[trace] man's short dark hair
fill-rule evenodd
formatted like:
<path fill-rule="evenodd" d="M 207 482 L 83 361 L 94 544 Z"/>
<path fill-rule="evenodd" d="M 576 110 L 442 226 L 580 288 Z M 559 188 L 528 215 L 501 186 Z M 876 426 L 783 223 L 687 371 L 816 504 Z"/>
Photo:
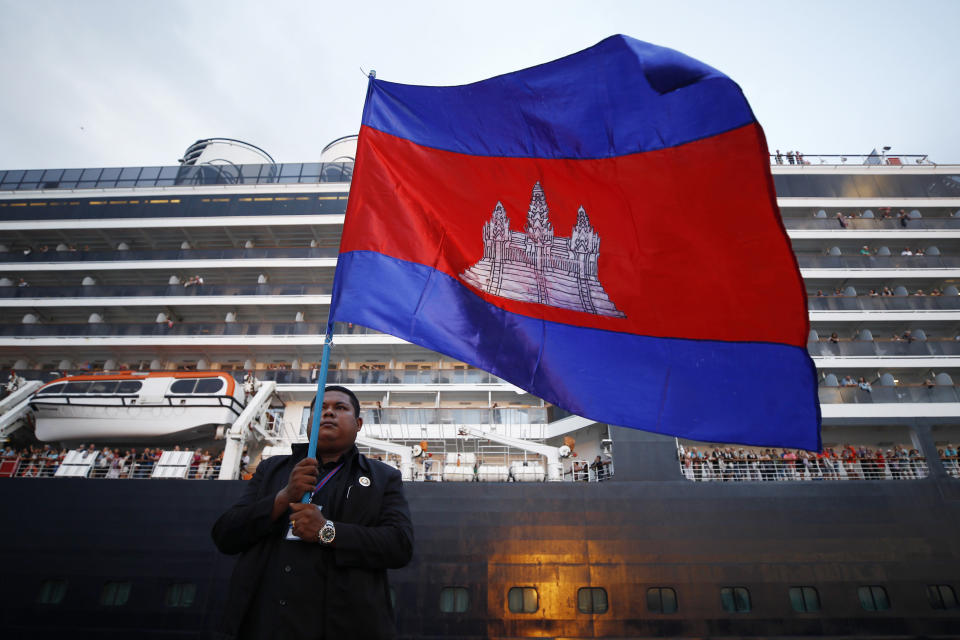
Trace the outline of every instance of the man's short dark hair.
<path fill-rule="evenodd" d="M 324 394 L 331 391 L 344 393 L 349 397 L 355 413 L 355 417 L 360 418 L 360 403 L 356 395 L 350 390 L 342 386 L 336 385 L 330 385 L 325 387 Z M 315 395 L 310 404 L 311 415 L 315 406 L 316 397 Z"/>

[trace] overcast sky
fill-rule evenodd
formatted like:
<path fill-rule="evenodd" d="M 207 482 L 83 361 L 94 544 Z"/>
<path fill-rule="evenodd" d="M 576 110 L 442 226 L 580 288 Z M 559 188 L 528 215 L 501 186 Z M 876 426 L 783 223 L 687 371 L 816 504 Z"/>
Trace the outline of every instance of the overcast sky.
<path fill-rule="evenodd" d="M 253 2 L 54 0 L 0 0 L 0 169 L 173 165 L 189 144 L 202 137 L 236 137 L 263 147 L 279 162 L 315 161 L 326 142 L 358 130 L 366 82 L 362 70 L 376 69 L 379 79 L 416 84 L 461 84 L 541 63 L 580 50 L 616 32 L 682 51 L 721 70 L 741 85 L 773 147 L 813 153 L 862 153 L 890 144 L 894 153 L 925 153 L 939 163 L 960 162 L 960 81 L 957 74 L 960 1 L 760 2 L 524 1 Z"/>

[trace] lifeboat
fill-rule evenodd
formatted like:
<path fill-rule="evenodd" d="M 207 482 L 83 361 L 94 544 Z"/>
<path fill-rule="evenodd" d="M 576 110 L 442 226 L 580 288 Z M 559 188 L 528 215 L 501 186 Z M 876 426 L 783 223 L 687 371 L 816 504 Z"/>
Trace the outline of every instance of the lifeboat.
<path fill-rule="evenodd" d="M 30 401 L 36 416 L 36 438 L 45 442 L 109 441 L 117 442 L 210 440 L 216 436 L 218 428 L 232 425 L 244 408 L 244 390 L 230 374 L 218 372 L 120 372 L 114 373 L 69 376 L 51 381 L 36 391 Z"/>

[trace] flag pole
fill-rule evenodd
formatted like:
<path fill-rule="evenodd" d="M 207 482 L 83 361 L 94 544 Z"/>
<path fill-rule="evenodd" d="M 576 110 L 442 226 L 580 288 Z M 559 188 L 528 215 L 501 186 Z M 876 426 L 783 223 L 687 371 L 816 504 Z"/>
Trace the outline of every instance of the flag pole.
<path fill-rule="evenodd" d="M 327 325 L 315 399 L 310 431 L 310 436 L 307 457 L 315 459 L 318 440 L 319 425 L 323 402 L 324 392 L 328 375 L 329 362 L 332 343 L 333 323 L 329 321 Z M 310 503 L 312 494 L 307 490 L 300 501 L 305 504 Z"/>

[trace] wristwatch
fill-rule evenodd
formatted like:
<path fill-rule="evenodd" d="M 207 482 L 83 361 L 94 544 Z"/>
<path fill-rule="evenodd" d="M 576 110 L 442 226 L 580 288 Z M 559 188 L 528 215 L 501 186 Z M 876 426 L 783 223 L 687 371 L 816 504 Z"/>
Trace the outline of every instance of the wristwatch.
<path fill-rule="evenodd" d="M 329 544 L 333 542 L 335 538 L 336 532 L 334 524 L 331 520 L 327 520 L 323 526 L 318 532 L 318 538 L 321 543 L 325 544 Z"/>

